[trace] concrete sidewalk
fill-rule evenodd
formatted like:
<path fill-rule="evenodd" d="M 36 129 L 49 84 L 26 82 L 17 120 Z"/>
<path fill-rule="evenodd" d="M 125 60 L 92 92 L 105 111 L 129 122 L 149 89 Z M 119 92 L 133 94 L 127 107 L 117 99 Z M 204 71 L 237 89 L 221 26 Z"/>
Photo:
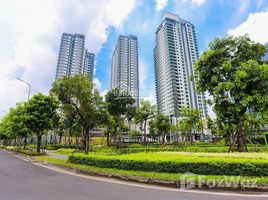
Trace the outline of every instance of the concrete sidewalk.
<path fill-rule="evenodd" d="M 54 150 L 46 150 L 46 154 L 47 153 L 49 157 L 54 158 L 60 159 L 63 160 L 68 160 L 68 156 L 63 154 L 56 153 L 56 151 Z"/>

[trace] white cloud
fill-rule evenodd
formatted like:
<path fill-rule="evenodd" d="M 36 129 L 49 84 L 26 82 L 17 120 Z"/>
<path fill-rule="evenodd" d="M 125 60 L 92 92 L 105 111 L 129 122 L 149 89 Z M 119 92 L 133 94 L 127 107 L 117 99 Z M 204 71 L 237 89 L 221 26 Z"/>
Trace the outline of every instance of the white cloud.
<path fill-rule="evenodd" d="M 181 5 L 181 3 L 186 2 L 186 3 L 190 2 L 192 5 L 196 6 L 200 6 L 204 4 L 206 0 L 184 0 L 181 2 L 182 1 L 178 1 L 174 0 L 175 3 Z"/>
<path fill-rule="evenodd" d="M 192 4 L 199 6 L 203 5 L 205 2 L 205 0 L 191 0 Z"/>
<path fill-rule="evenodd" d="M 93 78 L 94 89 L 100 90 L 101 88 L 101 83 L 99 79 L 97 78 Z"/>
<path fill-rule="evenodd" d="M 256 13 L 251 13 L 245 21 L 233 29 L 228 30 L 228 34 L 236 36 L 248 34 L 251 39 L 257 42 L 264 43 L 268 42 L 268 29 L 264 27 L 267 23 L 268 21 L 268 10 L 260 12 Z"/>
<path fill-rule="evenodd" d="M 105 90 L 103 91 L 99 94 L 103 97 L 105 97 L 105 96 L 108 92 L 108 90 Z"/>
<path fill-rule="evenodd" d="M 107 28 L 108 26 L 112 26 L 116 28 L 120 28 L 120 26 L 124 20 L 128 15 L 135 5 L 135 0 L 111 0 L 107 1 L 103 0 L 101 4 L 100 1 L 93 1 L 96 6 L 95 10 L 96 9 L 95 13 L 97 13 L 97 15 L 93 16 L 94 20 L 90 20 L 87 31 L 87 37 L 96 42 L 92 42 L 88 40 L 88 45 L 90 49 L 94 52 L 98 52 L 100 49 L 103 43 L 107 40 L 108 32 Z M 89 4 L 88 2 L 88 6 L 85 11 L 86 15 L 87 15 L 89 11 L 88 9 L 93 5 L 92 1 L 91 0 Z"/>
<path fill-rule="evenodd" d="M 156 10 L 159 11 L 163 10 L 167 5 L 168 1 L 169 0 L 156 0 Z"/>
<path fill-rule="evenodd" d="M 86 1 L 64 0 L 55 1 L 53 0 L 34 0 L 22 1 L 10 0 L 8 1 L 0 0 L 0 42 L 1 46 L 0 51 L 0 82 L 0 102 L 1 100 L 0 110 L 6 111 L 13 106 L 19 101 L 26 101 L 28 89 L 26 85 L 16 79 L 19 69 L 23 72 L 19 72 L 20 78 L 29 82 L 32 86 L 32 94 L 39 92 L 47 93 L 55 77 L 56 66 L 61 32 L 80 33 L 86 34 L 86 46 L 88 50 L 98 54 L 103 44 L 107 39 L 109 27 L 119 28 L 135 6 L 135 0 L 112 0 Z M 101 87 L 100 82 L 95 80 L 97 87 Z M 5 113 L 1 112 L 0 117 Z"/>
<path fill-rule="evenodd" d="M 149 95 L 151 96 L 146 96 L 141 98 L 143 99 L 150 102 L 152 104 L 156 104 L 156 99 L 155 95 Z"/>
<path fill-rule="evenodd" d="M 238 10 L 236 14 L 238 17 L 242 15 L 248 11 L 249 10 L 251 1 L 249 0 L 240 0 L 239 4 L 240 4 L 238 8 Z"/>

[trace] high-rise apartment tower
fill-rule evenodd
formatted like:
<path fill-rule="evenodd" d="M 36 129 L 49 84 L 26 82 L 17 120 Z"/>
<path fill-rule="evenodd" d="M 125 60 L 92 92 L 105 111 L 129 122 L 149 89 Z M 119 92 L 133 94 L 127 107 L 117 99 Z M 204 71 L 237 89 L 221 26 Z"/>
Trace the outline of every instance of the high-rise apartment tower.
<path fill-rule="evenodd" d="M 139 105 L 139 71 L 138 48 L 138 40 L 136 36 L 130 35 L 128 36 L 120 35 L 117 42 L 115 49 L 112 56 L 112 61 L 111 84 L 111 89 L 118 88 L 122 90 L 128 91 L 136 101 L 136 105 Z"/>
<path fill-rule="evenodd" d="M 204 117 L 207 113 L 207 111 L 204 94 L 197 93 L 195 84 L 192 78 L 194 78 L 194 69 L 193 67 L 198 58 L 198 52 L 196 35 L 194 25 L 187 21 L 180 18 L 176 15 L 167 12 L 163 17 L 163 20 L 157 29 L 155 34 L 156 44 L 154 51 L 155 80 L 156 82 L 156 94 L 158 109 L 163 113 L 170 116 L 180 117 L 179 109 L 186 106 L 202 110 Z"/>
<path fill-rule="evenodd" d="M 63 33 L 61 39 L 61 41 L 59 53 L 56 74 L 56 79 L 58 79 L 64 76 L 66 76 L 76 74 L 81 74 L 88 75 L 89 72 L 92 81 L 93 77 L 94 65 L 95 58 L 94 54 L 90 53 L 89 54 L 85 48 L 85 36 L 81 34 L 75 34 Z"/>

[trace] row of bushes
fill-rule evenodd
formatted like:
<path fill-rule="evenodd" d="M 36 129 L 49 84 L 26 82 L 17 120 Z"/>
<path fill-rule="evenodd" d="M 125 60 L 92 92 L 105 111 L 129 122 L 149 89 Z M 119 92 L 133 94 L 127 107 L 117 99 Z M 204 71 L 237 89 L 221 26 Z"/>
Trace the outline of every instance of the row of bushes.
<path fill-rule="evenodd" d="M 229 175 L 252 176 L 268 176 L 268 162 L 265 162 L 265 160 L 257 160 L 257 161 L 253 159 L 249 162 L 245 162 L 245 159 L 239 159 L 239 158 L 227 160 L 223 158 L 221 159 L 205 158 L 183 159 L 176 160 L 170 161 L 166 160 L 160 161 L 162 160 L 138 159 L 126 159 L 123 157 L 110 156 L 78 155 L 74 155 L 69 157 L 69 161 L 73 163 L 80 164 L 84 164 L 104 168 L 111 168 L 127 170 L 148 171 L 156 172 L 177 173 L 184 173 L 189 172 L 197 174 L 212 175 Z"/>
<path fill-rule="evenodd" d="M 170 144 L 165 144 L 167 145 L 163 146 L 163 143 L 130 143 L 125 143 L 125 147 L 128 148 L 134 148 L 145 147 L 177 147 L 194 146 L 199 146 L 203 147 L 212 146 L 225 146 L 225 145 L 224 141 L 219 142 L 215 143 L 211 142 L 212 141 L 207 142 L 203 141 L 196 141 L 192 143 L 192 142 L 185 141 L 181 141 L 176 143 Z"/>
<path fill-rule="evenodd" d="M 13 148 L 9 149 L 9 150 L 20 153 L 31 156 L 45 155 L 45 152 L 38 153 L 38 152 L 32 149 L 26 149 L 16 148 Z"/>
<path fill-rule="evenodd" d="M 197 146 L 190 146 L 178 147 L 172 146 L 160 147 L 152 147 L 148 146 L 150 147 L 129 147 L 118 149 L 117 149 L 113 147 L 93 147 L 92 150 L 93 152 L 107 154 L 113 155 L 116 154 L 127 154 L 131 153 L 148 152 L 157 152 L 168 151 L 175 152 L 173 151 L 184 152 L 195 152 L 214 153 L 224 153 L 228 152 L 229 147 L 225 146 L 209 146 L 205 147 Z M 268 152 L 268 148 L 264 146 L 258 146 L 256 147 L 248 147 L 248 151 L 251 152 Z"/>

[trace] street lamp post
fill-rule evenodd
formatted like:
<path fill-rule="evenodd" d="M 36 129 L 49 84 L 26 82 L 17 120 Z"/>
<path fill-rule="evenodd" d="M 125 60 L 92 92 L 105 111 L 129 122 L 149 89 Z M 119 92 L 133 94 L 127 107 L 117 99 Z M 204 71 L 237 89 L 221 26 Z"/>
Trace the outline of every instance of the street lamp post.
<path fill-rule="evenodd" d="M 28 101 L 29 101 L 31 90 L 31 85 L 27 82 L 17 77 L 18 80 L 28 85 L 29 89 L 28 94 Z M 24 143 L 24 150 L 26 148 L 27 142 L 27 137 L 28 133 L 26 133 Z"/>
<path fill-rule="evenodd" d="M 28 99 L 29 101 L 31 90 L 31 85 L 27 82 L 19 78 L 17 78 L 18 80 L 28 85 L 29 89 L 28 94 Z"/>

